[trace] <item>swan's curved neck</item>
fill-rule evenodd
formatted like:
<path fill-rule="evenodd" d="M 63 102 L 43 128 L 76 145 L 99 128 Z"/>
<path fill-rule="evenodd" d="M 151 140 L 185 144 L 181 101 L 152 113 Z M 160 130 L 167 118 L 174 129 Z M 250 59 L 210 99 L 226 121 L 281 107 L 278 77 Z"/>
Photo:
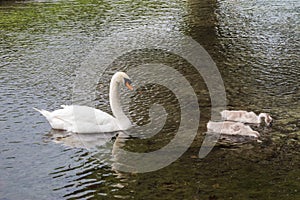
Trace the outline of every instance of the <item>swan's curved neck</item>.
<path fill-rule="evenodd" d="M 118 121 L 118 122 L 121 127 L 119 128 L 126 129 L 131 124 L 130 121 L 124 113 L 121 107 L 120 97 L 119 92 L 119 85 L 116 81 L 114 77 L 112 78 L 110 85 L 110 89 L 109 96 L 111 109 L 114 116 Z"/>

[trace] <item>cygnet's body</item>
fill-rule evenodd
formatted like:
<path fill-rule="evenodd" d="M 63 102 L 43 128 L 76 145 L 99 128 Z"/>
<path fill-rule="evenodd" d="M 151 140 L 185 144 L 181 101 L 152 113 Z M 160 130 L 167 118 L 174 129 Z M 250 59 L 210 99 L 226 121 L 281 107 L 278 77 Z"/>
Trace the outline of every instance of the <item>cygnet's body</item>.
<path fill-rule="evenodd" d="M 259 124 L 262 122 L 262 118 L 266 119 L 265 120 L 266 125 L 269 126 L 271 125 L 272 121 L 273 120 L 269 114 L 265 113 L 261 113 L 258 115 L 257 116 L 254 112 L 250 112 L 241 110 L 234 111 L 236 110 L 225 110 L 221 112 L 222 119 L 224 120 L 240 122 L 244 123 L 248 123 Z"/>
<path fill-rule="evenodd" d="M 240 122 L 235 122 L 225 121 L 217 122 L 209 121 L 207 124 L 207 128 L 209 132 L 213 132 L 230 135 L 236 135 L 247 136 L 258 137 L 261 135 L 256 131 L 252 130 L 252 128 L 251 127 Z"/>

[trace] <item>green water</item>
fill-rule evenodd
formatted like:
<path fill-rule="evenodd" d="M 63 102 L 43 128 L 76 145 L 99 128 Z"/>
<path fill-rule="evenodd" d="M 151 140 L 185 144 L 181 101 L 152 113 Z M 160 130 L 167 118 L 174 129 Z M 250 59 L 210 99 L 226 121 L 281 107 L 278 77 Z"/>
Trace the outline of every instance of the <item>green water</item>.
<path fill-rule="evenodd" d="M 300 121 L 299 42 L 299 2 L 295 0 L 257 1 L 209 0 L 133 1 L 94 1 L 90 0 L 54 1 L 1 1 L 0 12 L 0 127 L 0 200 L 37 199 L 219 199 L 300 199 L 300 158 L 299 153 Z M 54 110 L 62 104 L 72 104 L 73 88 L 78 69 L 86 58 L 100 42 L 105 42 L 107 37 L 141 26 L 148 26 L 157 31 L 164 30 L 177 31 L 191 37 L 205 48 L 217 65 L 225 85 L 228 108 L 270 113 L 274 120 L 272 128 L 260 127 L 256 129 L 261 133 L 260 142 L 252 141 L 244 141 L 238 144 L 220 141 L 203 160 L 197 157 L 206 132 L 206 123 L 210 119 L 211 107 L 209 93 L 203 79 L 187 61 L 169 52 L 159 49 L 142 49 L 128 53 L 119 57 L 100 79 L 94 102 L 97 108 L 110 112 L 108 100 L 108 85 L 112 71 L 125 70 L 140 63 L 163 63 L 171 66 L 183 74 L 193 87 L 198 98 L 201 115 L 198 133 L 189 149 L 175 162 L 159 170 L 146 173 L 126 173 L 113 170 L 112 154 L 113 144 L 117 141 L 115 134 L 103 136 L 105 142 L 95 150 L 87 150 L 88 146 L 104 140 L 94 135 L 76 137 L 64 132 L 53 131 L 43 117 L 34 111 L 32 107 Z M 123 142 L 126 149 L 137 152 L 147 152 L 159 149 L 168 143 L 177 131 L 180 112 L 178 102 L 172 93 L 166 88 L 150 85 L 139 87 L 131 97 L 133 104 L 125 104 L 136 124 L 143 125 L 149 122 L 148 112 L 151 104 L 160 103 L 169 112 L 163 131 L 149 139 L 128 138 Z"/>

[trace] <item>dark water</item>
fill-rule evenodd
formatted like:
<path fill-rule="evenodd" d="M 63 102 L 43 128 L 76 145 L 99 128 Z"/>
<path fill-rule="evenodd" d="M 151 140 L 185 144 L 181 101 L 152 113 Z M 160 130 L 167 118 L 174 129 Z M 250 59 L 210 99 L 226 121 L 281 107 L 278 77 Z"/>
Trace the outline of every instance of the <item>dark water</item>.
<path fill-rule="evenodd" d="M 295 0 L 257 1 L 214 0 L 198 1 L 102 1 L 82 0 L 66 1 L 27 1 L 15 3 L 1 1 L 0 12 L 1 39 L 0 46 L 0 131 L 0 199 L 186 199 L 300 199 L 300 165 L 299 146 L 300 108 L 299 27 L 299 2 Z M 125 104 L 134 122 L 140 125 L 147 124 L 149 120 L 148 112 L 151 104 L 160 103 L 169 111 L 164 130 L 154 137 L 146 140 L 116 137 L 116 133 L 100 135 L 79 135 L 53 131 L 43 117 L 31 108 L 36 107 L 51 110 L 57 109 L 61 104 L 72 104 L 74 82 L 79 68 L 94 47 L 109 36 L 140 26 L 150 27 L 156 30 L 178 31 L 191 37 L 204 47 L 216 63 L 224 81 L 228 108 L 270 113 L 275 120 L 272 128 L 259 127 L 261 142 L 252 141 L 237 145 L 219 142 L 204 160 L 197 158 L 206 130 L 206 123 L 210 118 L 210 101 L 207 89 L 203 80 L 185 60 L 162 50 L 146 49 L 128 53 L 117 59 L 99 80 L 94 104 L 105 111 L 110 112 L 108 100 L 108 84 L 112 71 L 125 70 L 140 63 L 157 62 L 171 65 L 187 77 L 197 94 L 201 116 L 198 133 L 190 148 L 177 160 L 170 165 L 157 171 L 145 173 L 126 173 L 113 170 L 112 150 L 117 142 L 125 144 L 125 148 L 134 151 L 146 152 L 159 149 L 170 141 L 178 128 L 179 113 L 177 100 L 168 89 L 150 85 L 139 88 L 131 97 L 134 105 Z"/>

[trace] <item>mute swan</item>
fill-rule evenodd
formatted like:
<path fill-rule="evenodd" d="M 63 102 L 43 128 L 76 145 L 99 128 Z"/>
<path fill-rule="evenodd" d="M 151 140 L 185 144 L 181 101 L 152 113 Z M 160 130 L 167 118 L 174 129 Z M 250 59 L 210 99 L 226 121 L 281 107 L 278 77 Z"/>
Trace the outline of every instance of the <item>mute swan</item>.
<path fill-rule="evenodd" d="M 256 131 L 252 130 L 251 127 L 244 124 L 240 122 L 232 122 L 228 121 L 216 122 L 210 121 L 207 123 L 207 127 L 208 131 L 224 134 L 230 135 L 234 135 L 251 136 L 256 138 L 260 136 L 260 134 Z"/>
<path fill-rule="evenodd" d="M 253 112 L 249 112 L 240 110 L 236 111 L 230 110 L 225 110 L 221 112 L 221 115 L 223 120 L 236 121 L 246 123 L 253 123 L 260 124 L 262 120 L 263 117 L 265 120 L 266 125 L 269 126 L 271 125 L 272 121 L 273 120 L 269 114 L 265 113 L 261 113 L 258 115 L 257 115 Z"/>
<path fill-rule="evenodd" d="M 110 84 L 109 97 L 110 101 L 110 105 L 112 110 L 113 116 L 102 111 L 91 107 L 75 105 L 64 106 L 60 109 L 51 112 L 44 110 L 39 110 L 35 108 L 34 109 L 41 113 L 49 122 L 52 128 L 55 129 L 64 130 L 72 132 L 83 133 L 88 133 L 111 132 L 129 129 L 131 126 L 131 122 L 124 113 L 121 108 L 119 92 L 119 85 L 124 84 L 128 89 L 133 90 L 133 87 L 131 86 L 131 82 L 127 74 L 123 72 L 118 72 L 113 75 Z"/>

